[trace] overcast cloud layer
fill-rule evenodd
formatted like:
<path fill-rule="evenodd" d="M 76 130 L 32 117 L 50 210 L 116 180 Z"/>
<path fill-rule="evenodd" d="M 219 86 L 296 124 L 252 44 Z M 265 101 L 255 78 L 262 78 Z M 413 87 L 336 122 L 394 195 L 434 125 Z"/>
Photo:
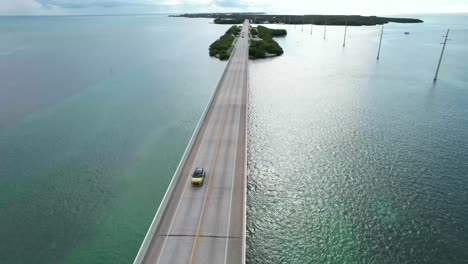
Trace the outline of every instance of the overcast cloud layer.
<path fill-rule="evenodd" d="M 197 12 L 255 11 L 277 12 L 303 14 L 362 14 L 366 15 L 375 14 L 408 13 L 427 13 L 468 12 L 468 0 L 356 0 L 352 1 L 346 0 L 330 0 L 326 1 L 320 0 L 242 0 L 0 0 L 0 15 L 56 15 L 79 14 L 107 14 L 162 13 Z"/>

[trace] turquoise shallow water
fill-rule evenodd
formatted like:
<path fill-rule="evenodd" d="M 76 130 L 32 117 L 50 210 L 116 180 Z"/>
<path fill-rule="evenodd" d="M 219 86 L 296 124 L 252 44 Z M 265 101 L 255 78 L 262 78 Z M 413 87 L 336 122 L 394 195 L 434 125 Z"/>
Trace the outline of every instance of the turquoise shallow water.
<path fill-rule="evenodd" d="M 226 64 L 207 56 L 207 46 L 226 30 L 228 26 L 213 26 L 206 20 L 171 19 L 164 16 L 119 16 L 113 17 L 7 18 L 0 18 L 0 154 L 0 263 L 131 263 L 137 251 L 196 124 Z"/>
<path fill-rule="evenodd" d="M 250 70 L 249 155 L 247 259 L 249 263 L 468 263 L 468 121 L 468 15 L 451 16 L 419 16 L 427 23 L 408 25 L 388 24 L 385 28 L 380 62 L 376 62 L 380 27 L 349 27 L 346 47 L 342 48 L 344 27 L 327 27 L 327 40 L 323 39 L 323 27 L 315 26 L 311 37 L 309 27 L 284 26 L 289 29 L 287 38 L 277 39 L 286 52 L 282 57 L 252 63 Z M 440 53 L 442 37 L 449 26 L 452 30 L 437 84 L 433 85 L 432 80 Z"/>

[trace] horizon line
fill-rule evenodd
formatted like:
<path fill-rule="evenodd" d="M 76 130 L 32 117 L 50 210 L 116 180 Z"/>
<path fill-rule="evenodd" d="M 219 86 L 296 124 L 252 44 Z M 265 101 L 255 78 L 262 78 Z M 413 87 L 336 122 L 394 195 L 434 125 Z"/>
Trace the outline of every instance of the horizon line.
<path fill-rule="evenodd" d="M 322 15 L 326 15 L 333 16 L 331 15 L 348 16 L 358 15 L 363 16 L 373 16 L 396 15 L 468 15 L 468 12 L 428 12 L 416 13 L 412 12 L 404 13 L 406 12 L 398 13 L 388 13 L 372 15 L 348 14 L 304 14 L 292 13 L 270 12 L 250 12 L 244 12 L 173 12 L 151 13 L 128 13 L 106 14 L 102 14 L 98 13 L 94 14 L 59 14 L 37 15 L 28 14 L 4 15 L 0 15 L 0 17 L 72 17 L 95 16 L 150 16 L 163 15 L 186 14 L 229 14 L 252 13 L 263 13 L 266 15 L 289 15 L 293 16 Z"/>

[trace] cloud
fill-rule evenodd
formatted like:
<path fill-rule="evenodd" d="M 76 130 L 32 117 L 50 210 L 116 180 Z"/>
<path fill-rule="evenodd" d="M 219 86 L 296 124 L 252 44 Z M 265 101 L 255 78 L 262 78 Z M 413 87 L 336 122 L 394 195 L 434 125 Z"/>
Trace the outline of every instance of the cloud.
<path fill-rule="evenodd" d="M 35 0 L 8 0 L 7 1 L 0 3 L 0 11 L 5 11 L 3 12 L 10 11 L 16 11 L 27 10 L 31 9 L 40 8 L 42 6 Z"/>
<path fill-rule="evenodd" d="M 47 8 L 79 9 L 90 8 L 114 8 L 137 7 L 152 7 L 175 6 L 217 6 L 223 8 L 244 8 L 249 6 L 241 0 L 36 0 L 42 7 Z"/>
<path fill-rule="evenodd" d="M 169 12 L 173 13 L 190 12 L 213 12 L 258 11 L 301 14 L 306 13 L 341 14 L 374 14 L 408 12 L 468 12 L 468 0 L 443 0 L 444 4 L 439 0 L 364 0 L 331 0 L 327 1 L 317 0 L 201 0 L 0 0 L 0 15 L 52 15 L 75 14 L 111 14 L 146 13 L 158 13 Z"/>
<path fill-rule="evenodd" d="M 139 0 L 80 0 L 38 0 L 36 1 L 46 8 L 51 8 L 55 7 L 68 9 L 83 8 L 105 8 L 122 7 L 157 6 L 157 1 Z"/>
<path fill-rule="evenodd" d="M 249 5 L 246 3 L 240 0 L 215 0 L 214 3 L 217 6 L 224 8 L 247 8 Z"/>

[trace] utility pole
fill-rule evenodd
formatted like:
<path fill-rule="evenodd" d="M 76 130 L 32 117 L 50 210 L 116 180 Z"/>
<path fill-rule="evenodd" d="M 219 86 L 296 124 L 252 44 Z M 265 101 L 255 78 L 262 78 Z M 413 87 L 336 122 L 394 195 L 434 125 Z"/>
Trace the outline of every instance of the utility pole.
<path fill-rule="evenodd" d="M 294 26 L 295 30 L 296 28 L 297 21 L 296 16 L 294 16 Z"/>
<path fill-rule="evenodd" d="M 445 48 L 448 38 L 450 29 L 448 29 L 446 35 L 445 34 L 445 39 L 443 45 L 443 46 L 440 57 L 437 68 L 434 78 L 434 80 L 432 81 L 436 82 L 438 78 L 438 75 L 442 59 L 444 54 Z"/>
<path fill-rule="evenodd" d="M 382 40 L 384 28 L 383 24 L 382 26 L 381 34 L 380 36 L 379 47 L 377 56 L 377 60 L 379 60 L 380 56 L 380 53 Z"/>
<path fill-rule="evenodd" d="M 302 16 L 301 30 L 301 32 L 303 32 L 304 26 L 304 16 Z"/>
<path fill-rule="evenodd" d="M 346 22 L 344 34 L 343 46 L 344 48 L 346 44 L 346 40 L 347 28 L 347 20 Z"/>
<path fill-rule="evenodd" d="M 324 31 L 324 36 L 323 38 L 325 41 L 326 37 L 326 29 L 327 29 L 325 24 Z"/>
<path fill-rule="evenodd" d="M 313 24 L 311 24 L 311 29 L 310 34 L 312 37 L 313 31 Z"/>
<path fill-rule="evenodd" d="M 327 17 L 325 20 L 324 35 L 324 39 L 323 37 L 324 41 L 326 39 L 326 35 L 327 23 Z"/>

